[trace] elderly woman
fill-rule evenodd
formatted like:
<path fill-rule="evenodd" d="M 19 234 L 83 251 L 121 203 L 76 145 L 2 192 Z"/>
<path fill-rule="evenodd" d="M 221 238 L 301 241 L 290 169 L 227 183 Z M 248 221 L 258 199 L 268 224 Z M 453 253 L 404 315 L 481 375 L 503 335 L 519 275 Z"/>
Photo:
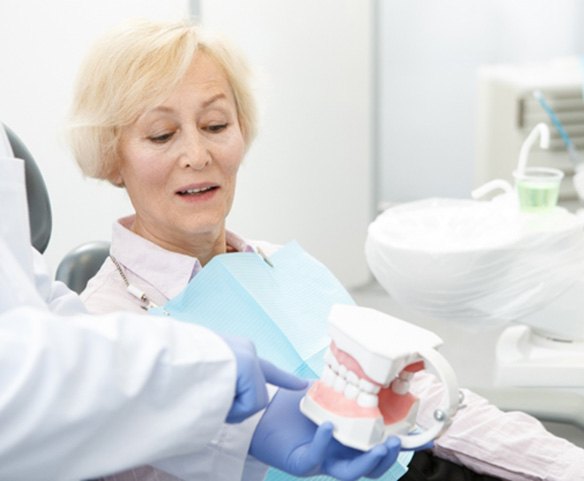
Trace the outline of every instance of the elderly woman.
<path fill-rule="evenodd" d="M 175 24 L 139 22 L 116 31 L 96 46 L 82 70 L 75 99 L 71 133 L 75 155 L 86 174 L 126 187 L 137 214 L 117 222 L 110 259 L 85 293 L 84 298 L 89 311 L 138 310 L 153 303 L 161 304 L 178 293 L 190 279 L 214 256 L 221 253 L 254 249 L 246 241 L 225 230 L 225 218 L 231 207 L 238 168 L 255 134 L 255 108 L 249 85 L 247 68 L 236 52 L 221 41 L 205 37 L 197 28 L 181 23 Z M 317 428 L 299 413 L 298 401 L 302 393 L 280 389 L 263 414 L 250 418 L 238 425 L 226 424 L 213 443 L 197 456 L 160 463 L 160 469 L 145 466 L 108 478 L 120 480 L 151 479 L 161 480 L 182 479 L 263 479 L 267 462 L 294 475 L 330 474 L 348 480 L 364 476 L 379 477 L 394 463 L 399 451 L 399 439 L 393 438 L 365 453 L 342 446 L 332 438 L 332 425 Z M 138 300 L 127 293 L 127 282 L 145 291 Z M 293 429 L 274 431 L 283 421 L 293 422 Z"/>
<path fill-rule="evenodd" d="M 183 24 L 143 23 L 113 33 L 96 46 L 81 72 L 75 95 L 71 125 L 71 138 L 75 156 L 85 175 L 107 180 L 126 189 L 136 213 L 114 223 L 110 257 L 88 286 L 82 297 L 90 311 L 102 313 L 119 309 L 140 311 L 152 304 L 162 305 L 180 293 L 194 276 L 217 254 L 252 251 L 259 246 L 226 229 L 226 218 L 232 205 L 239 166 L 256 133 L 256 112 L 249 84 L 249 72 L 240 56 L 223 42 L 208 37 L 196 27 Z M 462 465 L 458 474 L 446 474 L 446 479 L 488 479 L 488 474 L 510 480 L 574 480 L 584 472 L 584 451 L 550 434 L 534 419 L 521 413 L 503 413 L 472 392 L 466 392 L 465 408 L 458 413 L 448 431 L 436 443 L 433 454 L 454 464 L 450 468 Z M 257 417 L 235 428 L 227 427 L 197 465 L 184 470 L 185 479 L 202 479 L 211 472 L 214 479 L 262 479 L 264 470 L 255 459 L 247 457 L 247 447 L 253 440 Z M 441 390 L 432 376 L 420 373 L 413 379 L 414 392 L 430 406 Z M 415 463 L 405 479 L 439 479 L 433 467 Z M 224 478 L 219 474 L 225 466 L 212 461 L 218 449 L 230 451 L 235 468 Z M 131 474 L 120 475 L 115 479 L 133 479 L 154 468 L 145 467 Z M 422 405 L 422 419 L 431 417 L 432 411 Z M 268 254 L 277 248 L 264 242 L 262 246 Z M 381 475 L 380 469 L 368 475 Z"/>

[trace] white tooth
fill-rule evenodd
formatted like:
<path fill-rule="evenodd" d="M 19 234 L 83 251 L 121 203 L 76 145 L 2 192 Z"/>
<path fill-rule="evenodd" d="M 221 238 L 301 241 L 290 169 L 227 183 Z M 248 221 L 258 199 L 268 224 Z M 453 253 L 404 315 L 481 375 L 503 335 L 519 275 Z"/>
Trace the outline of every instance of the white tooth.
<path fill-rule="evenodd" d="M 391 388 L 393 392 L 397 394 L 402 395 L 406 394 L 409 390 L 410 384 L 409 382 L 399 378 L 396 378 L 391 384 Z"/>
<path fill-rule="evenodd" d="M 337 360 L 333 355 L 332 357 L 329 364 L 329 366 L 334 370 L 332 371 L 338 372 L 339 366 L 339 364 Z"/>
<path fill-rule="evenodd" d="M 377 394 L 380 390 L 380 386 L 374 384 L 364 379 L 360 379 L 359 382 L 359 388 L 363 391 L 367 393 Z"/>
<path fill-rule="evenodd" d="M 346 378 L 346 375 L 348 370 L 346 366 L 342 364 L 339 365 L 339 369 L 338 371 L 340 375 L 344 378 Z"/>
<path fill-rule="evenodd" d="M 351 400 L 356 399 L 360 391 L 359 390 L 357 386 L 352 384 L 347 384 L 344 391 L 344 395 L 346 398 Z"/>
<path fill-rule="evenodd" d="M 375 395 L 361 392 L 358 396 L 357 399 L 357 404 L 362 407 L 377 407 L 378 405 L 378 397 Z"/>
<path fill-rule="evenodd" d="M 414 373 L 403 370 L 399 373 L 398 378 L 403 379 L 401 380 L 407 381 L 411 380 L 414 375 Z"/>
<path fill-rule="evenodd" d="M 346 378 L 348 382 L 355 385 L 356 386 L 358 385 L 359 379 L 357 375 L 352 371 L 348 371 L 346 375 Z"/>
<path fill-rule="evenodd" d="M 347 384 L 346 380 L 339 376 L 336 376 L 333 387 L 334 390 L 338 392 L 342 392 L 344 391 Z"/>
<path fill-rule="evenodd" d="M 325 366 L 321 380 L 327 385 L 332 387 L 336 376 L 332 370 L 329 366 Z"/>
<path fill-rule="evenodd" d="M 210 187 L 208 187 L 206 188 L 190 189 L 186 190 L 186 193 L 191 194 L 198 193 L 206 191 L 210 189 Z"/>
<path fill-rule="evenodd" d="M 324 356 L 324 360 L 326 364 L 332 364 L 332 360 L 334 357 L 330 349 L 327 349 Z"/>

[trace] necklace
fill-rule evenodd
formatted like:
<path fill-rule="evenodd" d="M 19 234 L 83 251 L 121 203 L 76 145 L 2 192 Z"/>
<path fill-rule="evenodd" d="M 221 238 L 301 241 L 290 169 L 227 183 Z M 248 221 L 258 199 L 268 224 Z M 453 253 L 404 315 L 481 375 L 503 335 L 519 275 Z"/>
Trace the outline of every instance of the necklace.
<path fill-rule="evenodd" d="M 110 258 L 114 264 L 123 281 L 126 286 L 127 291 L 134 297 L 138 299 L 141 303 L 141 308 L 145 310 L 158 307 L 155 303 L 152 302 L 146 294 L 135 286 L 130 283 L 122 267 L 118 261 L 114 256 L 110 254 Z"/>
<path fill-rule="evenodd" d="M 109 256 L 126 287 L 126 290 L 134 297 L 139 300 L 141 304 L 140 307 L 145 310 L 160 307 L 152 302 L 145 292 L 130 283 L 125 273 L 123 268 L 119 262 L 111 253 Z M 271 268 L 273 265 L 261 248 L 256 247 L 256 252 Z M 231 252 L 238 252 L 233 247 Z"/>

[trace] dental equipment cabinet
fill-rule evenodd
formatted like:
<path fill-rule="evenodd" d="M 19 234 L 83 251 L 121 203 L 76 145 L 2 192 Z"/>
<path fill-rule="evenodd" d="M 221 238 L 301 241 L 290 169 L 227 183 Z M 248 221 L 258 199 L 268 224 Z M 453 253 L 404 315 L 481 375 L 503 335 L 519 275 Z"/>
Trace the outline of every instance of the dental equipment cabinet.
<path fill-rule="evenodd" d="M 573 155 L 573 151 L 584 151 L 584 113 L 583 90 L 584 64 L 581 57 L 563 57 L 540 63 L 506 64 L 485 65 L 481 67 L 478 74 L 477 137 L 475 186 L 481 185 L 490 180 L 499 178 L 511 181 L 511 172 L 524 139 L 537 123 L 543 122 L 548 124 L 551 136 L 548 150 L 535 148 L 531 154 L 531 163 L 541 166 L 557 168 L 563 171 L 565 175 L 560 191 L 560 201 L 562 205 L 574 209 L 578 207 L 578 196 L 572 180 L 576 169 L 576 162 Z"/>

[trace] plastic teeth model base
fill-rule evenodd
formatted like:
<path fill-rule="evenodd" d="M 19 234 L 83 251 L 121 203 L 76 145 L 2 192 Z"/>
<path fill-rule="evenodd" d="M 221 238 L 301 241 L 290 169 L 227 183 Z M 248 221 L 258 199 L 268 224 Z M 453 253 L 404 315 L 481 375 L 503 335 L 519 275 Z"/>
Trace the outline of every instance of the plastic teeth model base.
<path fill-rule="evenodd" d="M 329 332 L 332 339 L 330 347 L 325 356 L 326 365 L 321 378 L 314 383 L 301 402 L 301 411 L 318 425 L 328 420 L 334 424 L 334 435 L 342 444 L 366 451 L 391 435 L 399 435 L 403 448 L 413 448 L 421 446 L 437 437 L 448 425 L 459 404 L 459 395 L 456 377 L 450 366 L 435 349 L 442 344 L 442 340 L 431 332 L 375 310 L 356 306 L 334 305 L 329 316 Z M 446 387 L 440 407 L 434 412 L 435 424 L 425 431 L 415 434 L 409 434 L 416 428 L 419 400 L 409 392 L 409 382 L 416 372 L 428 368 L 432 369 Z"/>

